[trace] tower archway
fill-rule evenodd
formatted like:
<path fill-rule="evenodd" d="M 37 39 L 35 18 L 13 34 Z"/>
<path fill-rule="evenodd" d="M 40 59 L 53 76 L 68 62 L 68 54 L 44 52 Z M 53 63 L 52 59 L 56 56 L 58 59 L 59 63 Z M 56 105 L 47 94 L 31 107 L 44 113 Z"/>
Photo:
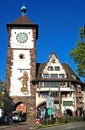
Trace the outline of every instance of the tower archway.
<path fill-rule="evenodd" d="M 17 103 L 16 103 L 14 107 L 14 111 L 22 112 L 21 111 L 24 113 L 28 112 L 27 111 L 27 108 L 25 104 L 23 102 L 19 102 Z"/>

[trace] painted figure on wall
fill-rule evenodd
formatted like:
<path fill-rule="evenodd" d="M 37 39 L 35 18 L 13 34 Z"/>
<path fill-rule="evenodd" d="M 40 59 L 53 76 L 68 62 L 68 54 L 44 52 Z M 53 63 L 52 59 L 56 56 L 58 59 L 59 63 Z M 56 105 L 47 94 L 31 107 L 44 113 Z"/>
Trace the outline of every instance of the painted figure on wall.
<path fill-rule="evenodd" d="M 22 82 L 21 93 L 22 91 L 25 95 L 27 93 L 28 94 L 29 93 L 28 88 L 28 82 L 29 76 L 28 78 L 28 73 L 29 72 L 25 71 L 23 72 L 23 76 L 18 79 Z"/>

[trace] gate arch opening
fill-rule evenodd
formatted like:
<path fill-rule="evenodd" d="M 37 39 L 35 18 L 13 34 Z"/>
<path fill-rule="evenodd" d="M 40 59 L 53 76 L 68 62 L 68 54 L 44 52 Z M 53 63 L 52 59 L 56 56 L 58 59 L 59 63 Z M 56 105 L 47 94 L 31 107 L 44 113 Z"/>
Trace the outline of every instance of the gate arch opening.
<path fill-rule="evenodd" d="M 67 115 L 72 116 L 72 111 L 70 109 L 66 109 L 66 111 Z"/>
<path fill-rule="evenodd" d="M 22 112 L 26 113 L 26 109 L 27 110 L 26 106 L 23 102 L 19 102 L 17 103 L 16 103 L 14 107 L 14 111 L 18 111 L 18 112 L 22 111 Z"/>
<path fill-rule="evenodd" d="M 52 110 L 52 115 L 53 117 L 56 113 L 57 107 L 56 109 L 55 105 L 53 111 L 52 109 L 47 110 L 49 109 L 47 108 L 46 107 L 46 102 L 44 102 L 40 103 L 37 107 L 36 115 L 37 117 L 35 118 L 42 119 L 50 118 L 49 110 L 50 112 Z"/>
<path fill-rule="evenodd" d="M 12 113 L 12 117 L 13 121 L 26 121 L 27 117 L 27 109 L 25 104 L 21 102 L 17 102 L 19 103 L 16 103 L 14 107 L 14 111 Z M 15 118 L 16 117 L 18 118 Z"/>

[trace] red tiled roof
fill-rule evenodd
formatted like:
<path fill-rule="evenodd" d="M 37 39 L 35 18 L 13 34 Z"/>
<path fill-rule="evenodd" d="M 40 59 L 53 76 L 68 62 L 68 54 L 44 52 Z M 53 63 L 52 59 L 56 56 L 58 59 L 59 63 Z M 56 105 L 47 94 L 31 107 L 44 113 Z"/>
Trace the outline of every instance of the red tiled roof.
<path fill-rule="evenodd" d="M 19 25 L 21 26 L 22 25 L 26 26 L 25 25 L 29 26 L 28 25 L 36 26 L 38 24 L 33 23 L 30 19 L 27 18 L 29 17 L 23 16 L 22 16 L 18 18 L 13 22 L 6 25 L 9 26 L 10 25 L 11 26 L 15 26 L 13 25 L 18 26 L 16 25 L 20 26 Z"/>
<path fill-rule="evenodd" d="M 20 17 L 13 22 L 12 24 L 33 24 L 33 22 L 25 16 L 22 16 Z"/>
<path fill-rule="evenodd" d="M 37 31 L 36 38 L 38 38 L 38 25 L 34 23 L 29 19 L 25 16 L 20 16 L 22 17 L 17 18 L 14 22 L 7 24 L 7 29 L 10 27 L 32 27 L 36 28 Z"/>
<path fill-rule="evenodd" d="M 77 76 L 68 64 L 62 64 L 66 72 L 67 75 L 68 73 L 68 78 L 69 78 L 73 79 L 72 75 L 76 76 L 78 78 Z M 37 67 L 36 71 L 38 71 L 36 73 L 38 78 L 42 77 L 41 76 L 41 74 L 46 65 L 46 63 L 37 63 Z"/>
<path fill-rule="evenodd" d="M 46 63 L 37 63 L 36 66 L 36 79 L 32 80 L 37 82 L 42 81 L 49 82 L 47 81 L 53 82 L 57 81 L 62 82 L 63 81 L 70 82 L 68 81 L 72 82 L 76 82 L 80 83 L 84 84 L 83 83 L 75 73 L 68 64 L 62 64 L 62 65 L 65 70 L 67 75 L 68 75 L 67 78 L 62 79 L 56 78 L 58 79 L 54 79 L 48 78 L 50 79 L 45 79 L 41 77 L 42 72 L 46 65 Z M 75 80 L 73 77 L 74 75 L 76 78 Z M 73 75 L 73 76 L 72 77 L 72 75 Z"/>
<path fill-rule="evenodd" d="M 67 63 L 63 63 L 65 64 L 62 64 L 64 69 L 65 69 L 67 75 L 69 76 L 67 77 L 73 79 L 72 75 L 73 75 L 77 78 L 78 78 L 76 74 L 75 73 Z"/>
<path fill-rule="evenodd" d="M 37 63 L 36 66 L 36 76 L 40 78 L 41 76 L 41 74 L 46 64 L 47 63 Z"/>

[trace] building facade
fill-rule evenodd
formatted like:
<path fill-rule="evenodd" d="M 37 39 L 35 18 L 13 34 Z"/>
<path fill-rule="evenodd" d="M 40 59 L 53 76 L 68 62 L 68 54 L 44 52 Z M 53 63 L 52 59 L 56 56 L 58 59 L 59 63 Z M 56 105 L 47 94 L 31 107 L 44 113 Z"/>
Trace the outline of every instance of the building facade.
<path fill-rule="evenodd" d="M 36 106 L 37 108 L 46 109 L 46 99 L 49 95 L 49 91 L 51 94 L 51 95 L 54 99 L 54 107 L 56 110 L 56 115 L 63 114 L 67 113 L 67 114 L 71 116 L 82 115 L 82 114 L 84 107 L 84 98 L 83 89 L 85 84 L 83 83 L 73 71 L 69 65 L 70 64 L 64 63 L 66 64 L 62 64 L 54 52 L 50 55 L 48 62 L 46 63 L 37 63 L 37 78 L 35 80 L 37 88 L 36 91 Z"/>
<path fill-rule="evenodd" d="M 40 109 L 41 111 L 46 110 L 46 99 L 50 92 L 54 100 L 54 106 L 56 113 L 56 115 L 63 114 L 65 113 L 65 110 L 69 115 L 73 116 L 79 114 L 77 113 L 81 114 L 83 111 L 83 96 L 82 92 L 84 85 L 84 84 L 73 71 L 69 65 L 67 64 L 62 64 L 54 52 L 51 54 L 47 63 L 36 63 L 36 41 L 38 38 L 38 25 L 33 23 L 33 22 L 26 17 L 26 7 L 22 6 L 21 10 L 22 14 L 23 15 L 10 24 L 7 24 L 8 36 L 8 52 L 6 70 L 6 88 L 9 95 L 11 99 L 9 102 L 10 105 L 12 105 L 12 109 L 10 106 L 10 110 L 14 110 L 26 112 L 30 115 L 36 115 L 36 110 Z"/>

